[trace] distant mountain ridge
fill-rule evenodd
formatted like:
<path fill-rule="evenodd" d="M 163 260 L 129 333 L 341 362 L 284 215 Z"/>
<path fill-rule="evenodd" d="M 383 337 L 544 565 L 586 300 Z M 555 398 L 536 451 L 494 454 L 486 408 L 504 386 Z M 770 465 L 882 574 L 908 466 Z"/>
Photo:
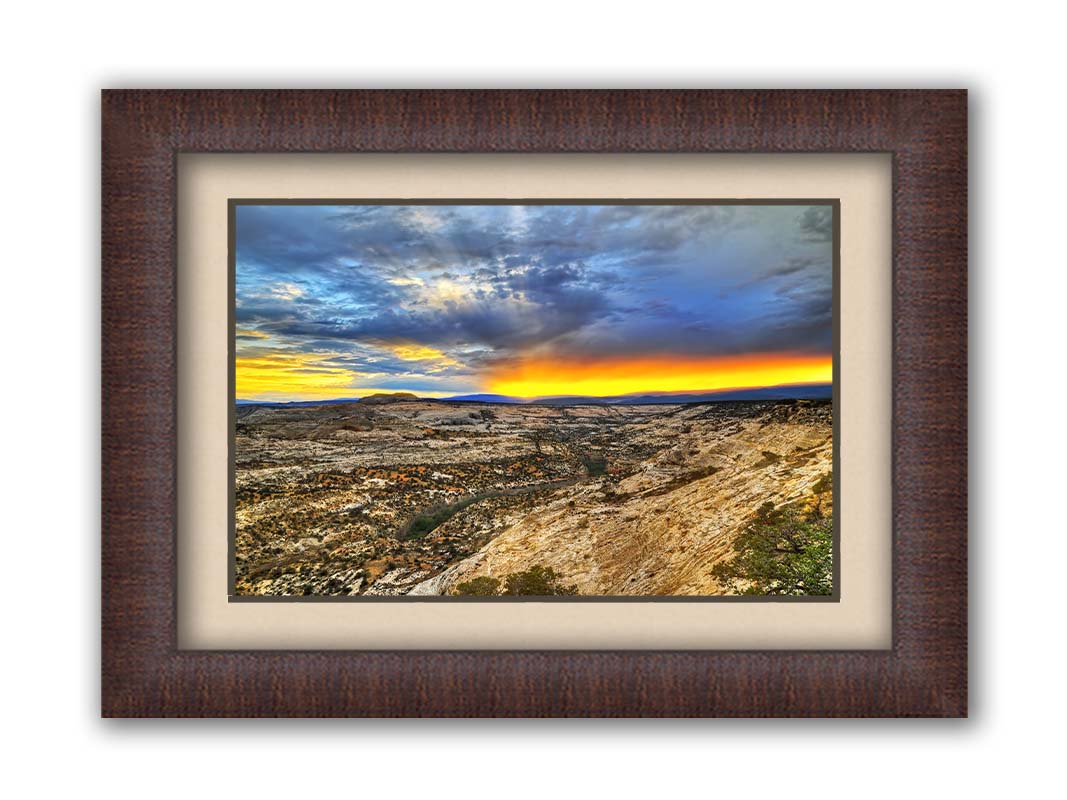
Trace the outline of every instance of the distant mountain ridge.
<path fill-rule="evenodd" d="M 445 400 L 459 402 L 477 402 L 492 403 L 515 404 L 522 404 L 532 402 L 529 400 L 515 397 L 496 394 L 489 394 L 484 393 L 480 394 L 459 395 L 441 399 Z"/>
<path fill-rule="evenodd" d="M 296 401 L 261 401 L 237 399 L 236 404 L 241 406 L 252 405 L 272 407 L 304 407 L 362 402 L 375 404 L 416 400 L 431 402 L 457 402 L 550 405 L 615 405 L 679 404 L 724 401 L 825 400 L 832 399 L 832 383 L 795 384 L 745 389 L 733 389 L 704 392 L 651 392 L 601 397 L 585 396 L 563 396 L 528 399 L 494 394 L 472 394 L 438 398 L 421 398 L 409 392 L 378 393 L 362 398 L 342 398 L 330 400 Z"/>

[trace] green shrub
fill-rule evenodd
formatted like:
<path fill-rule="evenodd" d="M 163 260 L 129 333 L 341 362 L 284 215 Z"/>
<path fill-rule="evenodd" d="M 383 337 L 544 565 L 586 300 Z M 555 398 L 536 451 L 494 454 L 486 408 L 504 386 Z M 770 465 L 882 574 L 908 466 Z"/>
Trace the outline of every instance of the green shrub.
<path fill-rule="evenodd" d="M 495 596 L 499 594 L 500 585 L 500 581 L 494 578 L 487 576 L 481 576 L 466 582 L 461 583 L 456 586 L 454 593 L 461 596 Z"/>
<path fill-rule="evenodd" d="M 455 515 L 478 500 L 478 496 L 471 496 L 455 502 L 450 505 L 438 507 L 424 512 L 417 516 L 409 523 L 398 531 L 397 538 L 401 540 L 409 540 L 424 537 Z"/>
<path fill-rule="evenodd" d="M 820 494 L 826 492 L 832 491 L 833 487 L 833 477 L 831 472 L 826 472 L 812 485 L 812 492 L 815 494 Z"/>
<path fill-rule="evenodd" d="M 822 515 L 818 508 L 805 514 L 792 507 L 778 508 L 767 502 L 759 510 L 750 524 L 734 543 L 735 558 L 713 567 L 713 574 L 724 588 L 743 595 L 828 595 L 832 593 L 833 549 L 833 518 Z"/>
<path fill-rule="evenodd" d="M 524 572 L 509 574 L 505 581 L 504 595 L 548 596 L 578 595 L 577 586 L 564 586 L 559 583 L 560 577 L 553 569 L 541 565 L 537 565 Z"/>
<path fill-rule="evenodd" d="M 589 477 L 599 477 L 605 474 L 608 464 L 607 460 L 603 455 L 595 453 L 580 456 L 580 461 L 585 468 Z"/>
<path fill-rule="evenodd" d="M 507 575 L 501 592 L 501 581 L 485 575 L 459 584 L 454 588 L 454 594 L 460 596 L 571 596 L 579 594 L 576 585 L 566 586 L 560 583 L 561 576 L 550 568 L 540 565 L 536 565 L 528 570 Z"/>

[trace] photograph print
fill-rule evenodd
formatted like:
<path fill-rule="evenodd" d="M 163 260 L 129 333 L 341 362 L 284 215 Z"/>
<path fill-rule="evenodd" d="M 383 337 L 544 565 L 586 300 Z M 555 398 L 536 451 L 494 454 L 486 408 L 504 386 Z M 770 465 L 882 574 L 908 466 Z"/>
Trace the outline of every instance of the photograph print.
<path fill-rule="evenodd" d="M 834 457 L 835 280 L 839 241 L 838 201 L 812 200 L 311 201 L 231 200 L 229 209 L 233 328 L 231 354 L 232 459 L 231 600 L 468 600 L 713 599 L 836 600 Z"/>

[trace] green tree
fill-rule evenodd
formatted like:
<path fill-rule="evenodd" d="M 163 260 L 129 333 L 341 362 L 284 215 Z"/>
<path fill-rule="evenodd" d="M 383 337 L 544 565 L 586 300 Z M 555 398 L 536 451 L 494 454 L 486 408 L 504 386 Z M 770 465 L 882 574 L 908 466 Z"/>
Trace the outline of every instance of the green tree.
<path fill-rule="evenodd" d="M 501 581 L 493 577 L 483 576 L 458 584 L 453 593 L 460 596 L 572 596 L 578 594 L 577 585 L 566 586 L 560 582 L 561 576 L 550 568 L 539 564 L 523 572 L 511 573 L 505 577 L 502 591 Z"/>
<path fill-rule="evenodd" d="M 767 502 L 759 510 L 751 523 L 734 543 L 735 557 L 730 561 L 718 564 L 712 571 L 723 587 L 741 595 L 829 595 L 832 591 L 833 544 L 833 517 L 823 515 L 818 504 L 812 511 L 805 513 L 794 507 L 778 508 Z"/>
<path fill-rule="evenodd" d="M 458 584 L 455 588 L 455 594 L 463 596 L 495 596 L 499 594 L 500 586 L 500 581 L 495 578 L 487 576 L 483 576 Z"/>
<path fill-rule="evenodd" d="M 561 596 L 578 595 L 577 586 L 565 586 L 560 583 L 561 576 L 550 568 L 542 565 L 537 565 L 524 572 L 509 574 L 505 581 L 504 595 L 546 596 Z"/>

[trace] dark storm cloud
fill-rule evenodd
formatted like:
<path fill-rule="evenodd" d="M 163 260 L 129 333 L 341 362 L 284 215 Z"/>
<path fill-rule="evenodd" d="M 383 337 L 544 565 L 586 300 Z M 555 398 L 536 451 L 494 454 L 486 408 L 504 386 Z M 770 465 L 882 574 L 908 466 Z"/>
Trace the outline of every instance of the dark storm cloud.
<path fill-rule="evenodd" d="M 822 256 L 814 257 L 790 257 L 764 271 L 737 285 L 734 289 L 742 289 L 762 284 L 779 285 L 795 282 L 822 284 L 819 280 L 811 281 L 812 277 L 826 273 L 830 270 L 831 265 L 827 258 Z"/>
<path fill-rule="evenodd" d="M 779 265 L 768 272 L 763 278 L 765 279 L 782 278 L 798 274 L 812 268 L 823 268 L 829 265 L 823 258 L 802 258 L 792 257 L 787 259 L 784 263 Z"/>
<path fill-rule="evenodd" d="M 832 209 L 828 206 L 813 206 L 805 209 L 798 217 L 798 224 L 804 239 L 811 242 L 830 242 L 832 237 Z"/>
<path fill-rule="evenodd" d="M 564 290 L 559 286 L 551 287 L 543 286 L 529 293 L 536 300 L 531 304 L 528 297 L 517 302 L 508 288 L 483 293 L 484 299 L 442 304 L 439 308 L 425 308 L 417 304 L 411 309 L 386 308 L 371 314 L 343 318 L 323 319 L 280 315 L 266 328 L 275 333 L 293 336 L 329 338 L 356 341 L 412 341 L 439 346 L 454 346 L 472 342 L 495 348 L 531 346 L 580 328 L 603 314 L 608 302 L 603 295 L 589 289 Z M 252 311 L 255 319 L 268 320 L 263 307 L 254 307 Z M 238 320 L 243 322 L 246 318 L 239 313 Z"/>

